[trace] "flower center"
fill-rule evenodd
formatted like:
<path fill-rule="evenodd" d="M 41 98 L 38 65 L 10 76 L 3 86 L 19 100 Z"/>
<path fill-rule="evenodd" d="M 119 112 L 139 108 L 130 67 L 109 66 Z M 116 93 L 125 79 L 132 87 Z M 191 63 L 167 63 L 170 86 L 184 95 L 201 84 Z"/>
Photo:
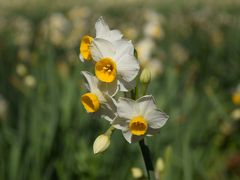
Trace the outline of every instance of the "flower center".
<path fill-rule="evenodd" d="M 148 127 L 148 124 L 146 120 L 141 116 L 137 116 L 137 117 L 132 118 L 129 124 L 129 128 L 132 134 L 138 136 L 144 135 L 147 131 Z"/>
<path fill-rule="evenodd" d="M 98 61 L 95 65 L 95 73 L 98 79 L 101 81 L 109 83 L 114 81 L 116 77 L 117 73 L 116 66 L 115 62 L 110 58 L 102 58 L 102 59 Z"/>
<path fill-rule="evenodd" d="M 98 98 L 95 94 L 91 93 L 87 93 L 81 96 L 81 101 L 83 105 L 87 112 L 95 112 L 99 109 L 100 105 L 99 99 Z"/>
<path fill-rule="evenodd" d="M 80 52 L 84 59 L 87 60 L 91 60 L 92 56 L 91 58 L 90 46 L 89 48 L 90 45 L 93 40 L 93 38 L 89 36 L 84 36 L 81 41 L 80 48 Z"/>

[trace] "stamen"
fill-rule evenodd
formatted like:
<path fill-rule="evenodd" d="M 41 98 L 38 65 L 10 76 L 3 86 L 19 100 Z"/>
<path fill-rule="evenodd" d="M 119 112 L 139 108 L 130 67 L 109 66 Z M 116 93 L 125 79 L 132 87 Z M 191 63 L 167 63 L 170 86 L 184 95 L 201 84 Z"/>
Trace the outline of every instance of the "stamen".
<path fill-rule="evenodd" d="M 132 134 L 138 136 L 144 135 L 147 131 L 148 127 L 147 121 L 141 116 L 138 116 L 132 119 L 131 120 L 129 124 L 129 128 Z"/>
<path fill-rule="evenodd" d="M 114 81 L 116 77 L 117 73 L 116 65 L 114 61 L 110 58 L 104 58 L 102 59 L 96 63 L 95 68 L 95 73 L 97 77 L 100 81 L 107 82 L 109 83 Z"/>

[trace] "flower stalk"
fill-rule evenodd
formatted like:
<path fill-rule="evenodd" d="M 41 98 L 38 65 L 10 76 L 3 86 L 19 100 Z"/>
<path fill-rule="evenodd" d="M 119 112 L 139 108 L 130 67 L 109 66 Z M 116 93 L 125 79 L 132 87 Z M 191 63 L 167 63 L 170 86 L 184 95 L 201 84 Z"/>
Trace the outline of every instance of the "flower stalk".
<path fill-rule="evenodd" d="M 153 164 L 151 158 L 150 151 L 147 145 L 145 144 L 144 139 L 143 139 L 139 141 L 139 143 L 141 150 L 145 165 L 148 177 L 148 180 L 155 180 L 154 169 Z"/>
<path fill-rule="evenodd" d="M 158 109 L 155 99 L 152 95 L 146 95 L 149 83 L 150 83 L 152 74 L 150 69 L 145 67 L 141 70 L 136 51 L 131 41 L 125 40 L 121 32 L 117 30 L 111 30 L 101 16 L 95 24 L 96 33 L 96 37 L 84 36 L 80 44 L 80 52 L 79 56 L 82 62 L 92 61 L 94 66 L 95 75 L 92 74 L 86 71 L 81 71 L 86 83 L 85 84 L 88 92 L 81 96 L 81 102 L 87 113 L 94 114 L 103 118 L 110 123 L 110 127 L 105 133 L 98 136 L 94 142 L 93 147 L 94 154 L 104 152 L 110 145 L 110 140 L 112 132 L 116 129 L 122 131 L 123 136 L 127 142 L 132 143 L 139 142 L 139 143 L 149 179 L 155 180 L 153 166 L 148 146 L 144 142 L 145 136 L 152 136 L 156 134 L 158 129 L 162 128 L 168 119 L 168 115 Z M 118 97 L 117 92 L 123 92 L 124 97 Z"/>

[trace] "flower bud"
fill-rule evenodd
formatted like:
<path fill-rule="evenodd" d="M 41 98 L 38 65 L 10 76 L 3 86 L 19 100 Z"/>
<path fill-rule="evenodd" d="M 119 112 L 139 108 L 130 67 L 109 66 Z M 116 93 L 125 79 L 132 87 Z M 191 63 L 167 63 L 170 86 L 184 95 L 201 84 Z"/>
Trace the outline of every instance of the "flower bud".
<path fill-rule="evenodd" d="M 98 136 L 95 140 L 93 146 L 93 150 L 94 154 L 100 153 L 104 151 L 109 147 L 110 143 L 110 136 L 109 136 L 105 134 L 102 134 Z"/>
<path fill-rule="evenodd" d="M 133 167 L 132 169 L 131 167 L 131 170 L 133 178 L 138 179 L 142 178 L 143 177 L 143 173 L 141 169 L 137 167 Z"/>
<path fill-rule="evenodd" d="M 156 171 L 161 172 L 164 170 L 164 163 L 162 158 L 158 158 L 156 164 Z"/>
<path fill-rule="evenodd" d="M 145 84 L 148 84 L 151 80 L 151 73 L 149 69 L 148 68 L 144 68 L 142 72 L 141 73 L 140 77 L 140 81 Z"/>

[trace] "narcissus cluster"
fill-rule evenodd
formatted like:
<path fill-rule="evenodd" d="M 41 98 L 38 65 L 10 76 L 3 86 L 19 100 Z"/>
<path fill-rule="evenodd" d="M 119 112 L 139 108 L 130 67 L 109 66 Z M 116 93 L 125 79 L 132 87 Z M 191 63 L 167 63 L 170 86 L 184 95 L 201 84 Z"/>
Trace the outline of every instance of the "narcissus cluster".
<path fill-rule="evenodd" d="M 87 113 L 96 114 L 110 122 L 110 127 L 105 133 L 97 138 L 95 142 L 94 153 L 98 153 L 103 151 L 110 145 L 110 137 L 114 129 L 121 130 L 125 139 L 130 143 L 136 142 L 141 140 L 146 136 L 150 136 L 156 134 L 168 119 L 168 115 L 158 110 L 154 98 L 150 95 L 145 95 L 146 91 L 141 93 L 140 89 L 146 89 L 150 81 L 151 77 L 146 73 L 147 69 L 141 70 L 133 44 L 130 40 L 124 39 L 122 33 L 118 30 L 111 30 L 101 16 L 95 24 L 96 34 L 95 38 L 88 35 L 83 36 L 80 45 L 80 60 L 84 63 L 89 63 L 94 66 L 92 68 L 94 75 L 87 71 L 83 71 L 82 74 L 84 76 L 86 84 L 87 92 L 81 96 L 81 102 Z M 116 96 L 119 92 L 123 92 L 124 96 L 117 99 Z M 141 82 L 143 78 L 145 82 Z M 145 72 L 142 75 L 141 72 Z"/>

